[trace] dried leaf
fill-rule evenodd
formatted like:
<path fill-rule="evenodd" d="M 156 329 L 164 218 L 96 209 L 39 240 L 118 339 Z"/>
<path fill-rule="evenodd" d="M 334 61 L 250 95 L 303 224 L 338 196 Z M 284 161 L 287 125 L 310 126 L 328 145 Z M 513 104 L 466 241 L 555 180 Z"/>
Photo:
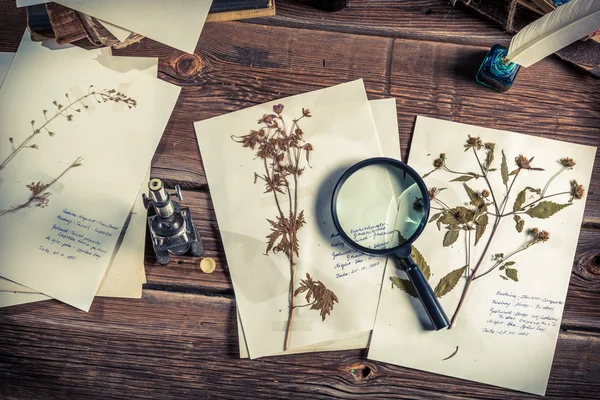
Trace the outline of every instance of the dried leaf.
<path fill-rule="evenodd" d="M 413 297 L 418 298 L 418 296 L 412 284 L 409 280 L 400 278 L 395 276 L 391 276 L 390 278 L 393 283 L 394 284 L 400 289 L 408 294 Z"/>
<path fill-rule="evenodd" d="M 473 176 L 467 175 L 463 175 L 451 180 L 450 182 L 466 182 L 474 178 Z"/>
<path fill-rule="evenodd" d="M 475 247 L 482 236 L 485 231 L 488 224 L 488 218 L 487 214 L 483 214 L 475 221 L 476 225 L 475 240 L 474 245 Z"/>
<path fill-rule="evenodd" d="M 443 241 L 443 247 L 447 247 L 455 243 L 459 236 L 459 230 L 454 229 L 450 229 L 445 235 Z"/>
<path fill-rule="evenodd" d="M 485 203 L 481 196 L 479 195 L 473 190 L 465 183 L 463 183 L 463 185 L 470 199 L 471 204 L 479 208 L 485 205 Z"/>
<path fill-rule="evenodd" d="M 439 298 L 445 295 L 451 291 L 456 285 L 460 279 L 463 275 L 465 270 L 466 270 L 467 266 L 452 271 L 442 278 L 436 287 L 434 291 L 435 296 Z"/>
<path fill-rule="evenodd" d="M 534 218 L 546 219 L 555 214 L 555 213 L 568 206 L 572 204 L 570 203 L 564 204 L 560 204 L 554 203 L 550 201 L 545 201 L 538 203 L 535 207 L 528 209 L 525 213 L 531 217 Z"/>
<path fill-rule="evenodd" d="M 431 273 L 430 268 L 427 263 L 425 259 L 416 247 L 414 246 L 415 245 L 411 246 L 411 257 L 413 261 L 421 270 L 426 280 L 429 280 Z"/>
<path fill-rule="evenodd" d="M 522 207 L 525 202 L 526 198 L 527 191 L 531 191 L 531 192 L 540 194 L 541 190 L 540 189 L 536 189 L 529 186 L 528 186 L 520 192 L 518 194 L 514 204 L 513 205 L 513 210 L 514 212 L 523 210 L 522 209 Z"/>
<path fill-rule="evenodd" d="M 520 216 L 516 215 L 514 216 L 514 220 L 516 224 L 516 229 L 520 234 L 522 231 L 524 226 L 524 222 L 525 222 Z"/>
<path fill-rule="evenodd" d="M 438 213 L 437 213 L 433 215 L 432 215 L 428 222 L 429 223 L 433 222 L 439 218 L 442 214 L 442 212 Z"/>
<path fill-rule="evenodd" d="M 301 279 L 300 285 L 294 292 L 294 297 L 303 292 L 307 292 L 305 297 L 307 302 L 310 303 L 312 298 L 314 299 L 310 308 L 312 310 L 320 310 L 320 314 L 323 322 L 328 314 L 329 315 L 334 306 L 334 304 L 339 302 L 337 297 L 331 290 L 327 289 L 321 281 L 313 281 L 312 277 L 307 272 L 306 279 Z"/>
<path fill-rule="evenodd" d="M 504 264 L 502 265 L 505 267 L 511 266 L 517 263 L 513 261 L 509 261 Z"/>
<path fill-rule="evenodd" d="M 458 352 L 459 348 L 459 346 L 456 346 L 456 348 L 454 352 L 447 357 L 441 360 L 444 361 L 450 359 L 455 356 Z"/>
<path fill-rule="evenodd" d="M 491 149 L 487 151 L 486 156 L 485 165 L 485 169 L 488 170 L 492 163 L 494 159 L 494 150 Z"/>
<path fill-rule="evenodd" d="M 501 171 L 502 179 L 505 186 L 507 185 L 508 181 L 508 169 L 507 164 L 506 157 L 503 150 L 502 149 L 502 154 Z"/>
<path fill-rule="evenodd" d="M 517 269 L 506 267 L 505 272 L 506 270 L 506 276 L 516 282 L 518 282 L 518 273 Z"/>
<path fill-rule="evenodd" d="M 502 279 L 507 280 L 509 279 L 505 277 L 506 276 L 500 275 L 499 275 Z"/>

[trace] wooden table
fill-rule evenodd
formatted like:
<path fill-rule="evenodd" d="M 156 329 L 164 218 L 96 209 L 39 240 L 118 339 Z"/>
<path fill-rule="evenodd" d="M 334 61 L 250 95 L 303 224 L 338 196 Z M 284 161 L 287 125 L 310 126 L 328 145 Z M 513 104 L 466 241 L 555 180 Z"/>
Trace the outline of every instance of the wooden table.
<path fill-rule="evenodd" d="M 407 155 L 416 114 L 596 146 L 600 145 L 600 81 L 553 56 L 521 72 L 513 89 L 501 95 L 476 84 L 473 77 L 485 51 L 494 43 L 508 44 L 510 37 L 503 30 L 462 8 L 453 8 L 443 0 L 357 0 L 338 13 L 323 13 L 309 6 L 307 1 L 277 0 L 277 17 L 226 23 L 207 23 L 194 55 L 187 55 L 147 39 L 117 53 L 123 55 L 160 57 L 160 78 L 184 88 L 153 160 L 153 176 L 163 178 L 170 187 L 181 184 L 186 205 L 191 207 L 208 255 L 217 261 L 217 270 L 211 275 L 200 272 L 199 259 L 177 258 L 168 266 L 159 266 L 147 249 L 146 266 L 148 283 L 140 300 L 97 298 L 88 314 L 53 300 L 0 310 L 0 398 L 15 398 L 245 398 L 464 399 L 469 398 L 524 399 L 536 396 L 366 360 L 366 350 L 308 354 L 250 361 L 239 359 L 234 296 L 192 122 L 284 97 L 363 77 L 370 99 L 396 97 L 403 158 Z M 576 398 L 599 399 L 600 393 L 600 155 L 596 161 L 547 394 L 550 399 Z M 16 51 L 25 25 L 25 12 L 15 9 L 13 0 L 0 0 L 0 51 Z"/>

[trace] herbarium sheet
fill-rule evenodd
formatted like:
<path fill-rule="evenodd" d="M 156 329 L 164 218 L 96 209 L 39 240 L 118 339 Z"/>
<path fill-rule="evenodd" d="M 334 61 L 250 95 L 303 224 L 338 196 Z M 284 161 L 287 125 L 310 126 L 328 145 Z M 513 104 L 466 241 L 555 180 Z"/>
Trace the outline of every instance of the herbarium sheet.
<path fill-rule="evenodd" d="M 116 243 L 179 93 L 178 88 L 131 67 L 113 64 L 109 58 L 97 55 L 92 59 L 87 51 L 69 46 L 52 48 L 31 41 L 27 31 L 0 92 L 0 141 L 5 144 L 0 148 L 0 275 L 1 276 L 87 311 L 103 278 Z M 62 53 L 81 53 L 80 58 L 61 58 Z"/>
<path fill-rule="evenodd" d="M 334 184 L 346 168 L 365 158 L 382 155 L 375 126 L 362 80 L 291 97 L 196 123 L 195 128 L 230 271 L 250 357 L 256 358 L 324 341 L 343 338 L 372 328 L 385 260 L 350 253 L 336 233 L 332 222 L 330 204 Z"/>
<path fill-rule="evenodd" d="M 537 394 L 545 394 L 585 206 L 586 190 L 589 186 L 596 149 L 592 147 L 418 116 L 408 161 L 424 178 L 429 190 L 432 206 L 429 223 L 414 245 L 413 254 L 452 322 L 452 328 L 434 332 L 430 327 L 426 316 L 405 277 L 390 264 L 386 270 L 369 355 L 372 359 Z"/>

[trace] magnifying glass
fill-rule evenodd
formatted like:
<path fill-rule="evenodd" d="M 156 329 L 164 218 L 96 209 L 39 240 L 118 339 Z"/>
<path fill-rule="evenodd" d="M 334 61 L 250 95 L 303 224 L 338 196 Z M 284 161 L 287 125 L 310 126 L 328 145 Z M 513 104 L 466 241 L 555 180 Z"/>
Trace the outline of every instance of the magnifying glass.
<path fill-rule="evenodd" d="M 411 258 L 411 245 L 421 233 L 425 227 L 429 216 L 430 202 L 427 189 L 423 180 L 411 167 L 404 163 L 390 158 L 379 157 L 364 160 L 349 168 L 341 177 L 335 187 L 332 200 L 332 213 L 334 223 L 341 236 L 350 247 L 362 253 L 378 256 L 394 255 L 403 266 L 435 329 L 439 330 L 449 326 L 449 320 L 420 269 Z"/>

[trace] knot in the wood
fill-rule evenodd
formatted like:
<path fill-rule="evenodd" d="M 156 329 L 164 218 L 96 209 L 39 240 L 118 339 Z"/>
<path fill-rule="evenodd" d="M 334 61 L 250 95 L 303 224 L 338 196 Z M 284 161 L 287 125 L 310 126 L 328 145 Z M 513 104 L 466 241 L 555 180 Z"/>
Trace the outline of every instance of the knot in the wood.
<path fill-rule="evenodd" d="M 184 54 L 178 58 L 175 63 L 175 69 L 179 77 L 184 79 L 188 79 L 193 77 L 200 73 L 202 66 L 202 61 L 200 57 L 195 54 Z"/>
<path fill-rule="evenodd" d="M 348 368 L 348 372 L 353 376 L 354 380 L 358 383 L 364 383 L 375 378 L 376 369 L 375 366 L 368 364 L 354 364 Z"/>
<path fill-rule="evenodd" d="M 600 283 L 600 252 L 595 250 L 584 253 L 580 259 L 577 265 L 576 272 L 580 277 L 589 281 L 594 281 Z"/>

